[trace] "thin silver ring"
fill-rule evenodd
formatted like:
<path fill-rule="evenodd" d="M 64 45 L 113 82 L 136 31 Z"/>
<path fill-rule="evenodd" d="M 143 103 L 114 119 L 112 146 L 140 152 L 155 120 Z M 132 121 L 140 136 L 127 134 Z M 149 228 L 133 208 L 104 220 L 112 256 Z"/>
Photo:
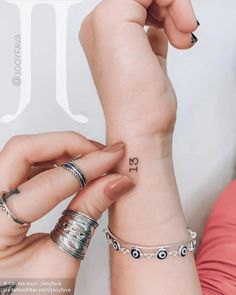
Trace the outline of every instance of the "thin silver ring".
<path fill-rule="evenodd" d="M 75 156 L 70 160 L 70 162 L 75 161 L 79 159 L 83 156 L 83 154 L 79 154 Z M 62 164 L 54 164 L 53 167 L 56 168 L 60 167 Z"/>
<path fill-rule="evenodd" d="M 19 194 L 20 192 L 18 188 L 15 189 L 9 192 L 2 192 L 0 198 L 0 209 L 7 214 L 7 216 L 13 220 L 16 223 L 24 227 L 29 226 L 30 226 L 30 223 L 16 217 L 12 211 L 11 211 L 6 202 L 8 198 L 15 194 Z"/>
<path fill-rule="evenodd" d="M 85 189 L 87 185 L 87 182 L 85 174 L 82 171 L 79 167 L 74 161 L 69 161 L 71 162 L 64 163 L 59 166 L 71 172 L 76 178 L 79 182 L 80 183 L 80 187 L 81 189 Z"/>

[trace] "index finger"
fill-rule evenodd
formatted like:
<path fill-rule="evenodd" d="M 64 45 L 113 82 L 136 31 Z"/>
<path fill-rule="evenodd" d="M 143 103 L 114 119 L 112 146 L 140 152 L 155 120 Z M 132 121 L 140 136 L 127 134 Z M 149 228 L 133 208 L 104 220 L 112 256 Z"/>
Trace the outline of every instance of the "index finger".
<path fill-rule="evenodd" d="M 80 154 L 84 154 L 98 150 L 98 147 L 96 146 L 85 137 L 75 132 L 70 131 L 68 132 L 54 132 L 32 135 L 25 135 L 13 137 L 5 146 L 0 154 L 0 188 L 7 191 L 17 186 L 26 180 L 30 168 L 32 164 L 39 162 L 49 161 L 60 157 L 66 154 L 73 156 Z"/>

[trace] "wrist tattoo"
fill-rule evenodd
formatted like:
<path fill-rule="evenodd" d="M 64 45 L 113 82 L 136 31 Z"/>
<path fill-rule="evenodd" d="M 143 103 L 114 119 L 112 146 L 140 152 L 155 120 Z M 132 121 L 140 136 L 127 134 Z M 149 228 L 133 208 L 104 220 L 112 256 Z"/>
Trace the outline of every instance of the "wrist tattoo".
<path fill-rule="evenodd" d="M 130 173 L 135 172 L 137 173 L 139 168 L 139 159 L 136 157 L 132 158 L 129 158 L 129 171 Z"/>

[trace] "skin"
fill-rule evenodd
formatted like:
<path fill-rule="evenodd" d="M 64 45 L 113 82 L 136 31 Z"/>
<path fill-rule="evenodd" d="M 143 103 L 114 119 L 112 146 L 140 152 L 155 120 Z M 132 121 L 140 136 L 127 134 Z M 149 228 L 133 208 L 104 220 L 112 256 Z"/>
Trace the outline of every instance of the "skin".
<path fill-rule="evenodd" d="M 187 226 L 182 209 L 173 167 L 172 152 L 172 142 L 175 123 L 177 106 L 176 99 L 172 86 L 168 78 L 166 69 L 167 41 L 162 29 L 151 27 L 146 34 L 143 29 L 148 17 L 147 9 L 152 1 L 138 0 L 103 0 L 85 20 L 80 30 L 80 41 L 86 54 L 97 89 L 103 106 L 107 124 L 107 140 L 108 144 L 121 140 L 126 142 L 126 154 L 114 171 L 128 175 L 136 182 L 136 188 L 127 194 L 125 198 L 116 202 L 109 210 L 109 226 L 113 233 L 121 239 L 129 243 L 153 246 L 179 242 L 187 239 Z M 111 295 L 130 294 L 141 295 L 145 294 L 154 295 L 159 294 L 174 295 L 192 294 L 197 295 L 202 294 L 193 255 L 189 253 L 184 259 L 170 257 L 162 263 L 155 260 L 150 261 L 145 259 L 137 261 L 132 258 L 118 253 L 111 249 Z M 138 172 L 129 172 L 129 158 L 139 157 Z M 183 28 L 186 19 L 180 19 L 179 14 L 175 10 L 176 16 L 182 24 L 178 23 L 178 28 Z M 175 7 L 179 1 L 174 1 L 168 9 Z M 184 46 L 191 47 L 190 38 Z M 180 3 L 188 5 L 189 1 L 183 1 Z"/>
<path fill-rule="evenodd" d="M 68 173 L 60 168 L 52 169 L 52 164 L 65 162 L 77 154 L 86 155 L 79 162 L 91 183 L 88 188 L 73 199 L 68 208 L 78 210 L 98 219 L 104 211 L 119 198 L 108 196 L 105 192 L 110 183 L 120 179 L 121 175 L 127 175 L 126 182 L 131 178 L 138 185 L 133 193 L 126 194 L 125 200 L 119 201 L 110 211 L 110 228 L 121 238 L 139 243 L 157 244 L 168 241 L 175 242 L 186 238 L 186 227 L 174 175 L 171 150 L 173 133 L 176 115 L 176 99 L 171 85 L 166 74 L 166 61 L 167 47 L 166 38 L 161 31 L 153 28 L 163 28 L 172 45 L 178 48 L 192 48 L 191 34 L 197 27 L 196 18 L 189 0 L 141 0 L 137 1 L 131 0 L 104 0 L 84 21 L 80 34 L 80 39 L 86 53 L 105 113 L 107 125 L 107 142 L 112 143 L 122 140 L 126 142 L 127 150 L 125 157 L 123 148 L 114 153 L 99 151 L 102 147 L 73 132 L 44 134 L 31 136 L 20 136 L 12 138 L 0 152 L 0 186 L 5 192 L 17 186 L 22 190 L 20 195 L 9 199 L 9 206 L 19 218 L 32 222 L 42 217 L 69 195 L 78 192 L 78 182 Z M 26 237 L 28 228 L 20 228 L 1 212 L 0 217 L 0 272 L 2 278 L 17 277 L 30 278 L 66 278 L 73 287 L 80 263 L 56 247 L 47 234 L 37 234 Z M 165 294 L 200 294 L 193 258 L 191 255 L 181 262 L 170 260 L 161 266 L 154 262 L 140 262 L 139 267 L 131 260 L 111 252 L 112 294 L 156 294 L 164 289 Z M 140 160 L 139 174 L 128 174 L 127 159 L 137 154 Z M 153 26 L 147 34 L 142 30 L 145 23 Z M 117 172 L 102 177 L 98 177 L 112 169 Z M 58 268 L 58 261 L 67 268 Z M 158 181 L 152 181 L 154 173 Z M 137 222 L 142 215 L 142 222 Z M 184 9 L 185 17 L 181 16 Z M 177 272 L 172 272 L 173 266 Z M 23 199 L 25 205 L 21 206 Z"/>
<path fill-rule="evenodd" d="M 11 139 L 0 152 L 0 187 L 7 191 L 18 187 L 21 193 L 10 197 L 7 201 L 8 206 L 17 217 L 31 223 L 44 216 L 63 200 L 79 191 L 79 183 L 71 173 L 60 167 L 53 169 L 52 164 L 58 164 L 68 160 L 79 154 L 83 155 L 79 160 L 79 166 L 86 175 L 89 186 L 74 197 L 67 208 L 71 210 L 82 212 L 97 220 L 101 215 L 121 194 L 113 194 L 111 189 L 117 181 L 124 180 L 126 185 L 120 188 L 125 192 L 134 186 L 130 180 L 117 173 L 101 176 L 108 173 L 121 159 L 124 155 L 125 145 L 121 142 L 111 149 L 106 149 L 102 146 L 88 140 L 75 132 L 59 132 L 34 135 L 18 136 Z M 40 233 L 27 236 L 28 227 L 23 227 L 12 221 L 4 212 L 0 211 L 0 270 L 1 278 L 45 278 L 54 278 L 63 279 L 67 287 L 74 287 L 75 279 L 81 263 L 57 247 L 47 233 Z M 32 177 L 32 169 L 35 165 L 42 169 Z M 57 267 L 59 262 L 66 267 Z M 42 167 L 48 164 L 47 168 Z"/>

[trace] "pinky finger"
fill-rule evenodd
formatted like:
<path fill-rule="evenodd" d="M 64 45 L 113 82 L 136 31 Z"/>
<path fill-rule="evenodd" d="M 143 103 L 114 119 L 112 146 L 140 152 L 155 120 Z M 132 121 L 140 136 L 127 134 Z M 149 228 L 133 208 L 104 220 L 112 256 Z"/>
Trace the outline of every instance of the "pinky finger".
<path fill-rule="evenodd" d="M 167 16 L 164 23 L 164 30 L 170 42 L 175 48 L 182 49 L 186 49 L 190 48 L 195 45 L 195 44 L 198 40 L 196 36 L 192 33 L 184 33 L 178 30 L 175 24 L 170 16 Z"/>

